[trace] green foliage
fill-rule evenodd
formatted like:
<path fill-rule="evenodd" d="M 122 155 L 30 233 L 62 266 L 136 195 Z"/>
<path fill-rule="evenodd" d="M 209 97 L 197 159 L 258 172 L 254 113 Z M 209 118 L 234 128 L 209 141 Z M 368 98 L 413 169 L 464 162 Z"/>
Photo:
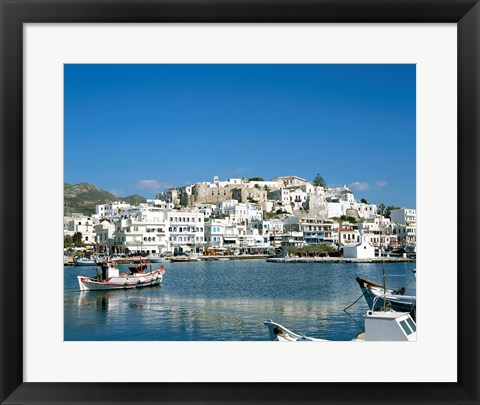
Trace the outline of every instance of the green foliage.
<path fill-rule="evenodd" d="M 382 203 L 381 203 L 377 212 L 377 213 L 386 217 L 386 218 L 390 218 L 391 216 L 391 211 L 394 210 L 400 209 L 400 207 L 394 206 L 390 206 L 384 207 L 386 206 Z"/>
<path fill-rule="evenodd" d="M 252 177 L 254 178 L 249 178 L 248 181 L 264 181 L 264 179 L 260 177 Z"/>
<path fill-rule="evenodd" d="M 355 218 L 351 216 L 342 215 L 340 218 L 340 220 L 345 221 L 347 221 L 351 223 L 355 223 L 357 222 L 356 218 Z"/>
<path fill-rule="evenodd" d="M 75 247 L 83 247 L 84 245 L 82 241 L 82 233 L 80 232 L 75 232 L 72 238 L 72 243 L 73 243 Z"/>
<path fill-rule="evenodd" d="M 285 252 L 289 254 L 290 256 L 311 257 L 325 256 L 332 252 L 334 248 L 331 244 L 325 243 L 314 245 L 306 245 L 303 247 L 291 247 L 285 248 Z"/>
<path fill-rule="evenodd" d="M 73 241 L 72 236 L 68 235 L 64 235 L 64 248 L 68 248 L 73 246 Z"/>
<path fill-rule="evenodd" d="M 365 198 L 361 198 L 360 202 L 366 204 L 368 204 L 368 202 Z"/>
<path fill-rule="evenodd" d="M 316 186 L 320 186 L 326 188 L 327 186 L 326 182 L 323 177 L 322 177 L 320 173 L 317 173 L 314 179 L 313 180 L 313 184 Z"/>
<path fill-rule="evenodd" d="M 379 206 L 379 209 L 377 210 L 377 214 L 382 215 L 384 215 L 385 211 L 385 206 L 382 202 Z"/>

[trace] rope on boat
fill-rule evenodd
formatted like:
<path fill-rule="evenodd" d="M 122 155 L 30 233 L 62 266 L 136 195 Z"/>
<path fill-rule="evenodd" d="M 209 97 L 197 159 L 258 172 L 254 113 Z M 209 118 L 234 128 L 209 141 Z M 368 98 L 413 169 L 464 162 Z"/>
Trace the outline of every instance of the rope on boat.
<path fill-rule="evenodd" d="M 363 297 L 367 291 L 366 289 L 354 302 L 342 310 L 346 312 L 346 310 L 350 308 L 351 307 Z"/>

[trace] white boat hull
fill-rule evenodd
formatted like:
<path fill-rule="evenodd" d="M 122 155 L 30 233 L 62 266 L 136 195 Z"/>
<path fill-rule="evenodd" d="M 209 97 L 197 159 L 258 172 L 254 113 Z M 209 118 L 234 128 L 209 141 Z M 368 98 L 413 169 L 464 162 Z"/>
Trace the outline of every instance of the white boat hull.
<path fill-rule="evenodd" d="M 416 341 L 416 324 L 410 316 L 408 312 L 380 311 L 369 311 L 364 315 L 365 325 L 365 331 L 352 340 L 354 341 Z M 307 341 L 322 342 L 326 340 L 310 337 L 298 334 L 275 322 L 268 320 L 263 323 L 269 329 L 270 340 L 275 341 L 303 342 Z"/>
<path fill-rule="evenodd" d="M 76 260 L 75 262 L 74 260 L 74 265 L 77 266 L 94 266 L 96 265 L 96 261 L 94 260 Z"/>
<path fill-rule="evenodd" d="M 79 276 L 77 277 L 79 285 L 81 291 L 104 290 L 126 289 L 147 287 L 159 285 L 162 283 L 165 271 L 160 269 L 149 273 L 137 273 L 132 275 L 124 273 L 116 277 L 111 277 L 105 281 L 98 281 L 93 278 L 85 276 Z"/>

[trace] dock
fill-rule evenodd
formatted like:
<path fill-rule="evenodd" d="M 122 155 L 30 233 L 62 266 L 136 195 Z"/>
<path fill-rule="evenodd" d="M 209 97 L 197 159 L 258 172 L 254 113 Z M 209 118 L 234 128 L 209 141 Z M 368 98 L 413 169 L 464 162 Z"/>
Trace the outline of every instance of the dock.
<path fill-rule="evenodd" d="M 400 257 L 378 257 L 366 259 L 349 258 L 337 257 L 299 257 L 295 258 L 289 257 L 271 257 L 266 260 L 266 262 L 277 263 L 388 263 L 411 262 L 415 262 L 415 259 Z"/>

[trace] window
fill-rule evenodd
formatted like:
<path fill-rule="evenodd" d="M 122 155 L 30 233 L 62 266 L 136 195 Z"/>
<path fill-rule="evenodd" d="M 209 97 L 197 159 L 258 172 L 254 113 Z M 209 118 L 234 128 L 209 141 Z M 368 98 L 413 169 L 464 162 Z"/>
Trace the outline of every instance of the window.
<path fill-rule="evenodd" d="M 413 332 L 417 331 L 416 330 L 416 326 L 412 319 L 409 316 L 407 319 L 408 326 L 409 325 Z"/>
<path fill-rule="evenodd" d="M 408 326 L 405 320 L 401 321 L 400 320 L 400 325 L 406 334 L 407 336 L 413 333 L 411 329 Z"/>

